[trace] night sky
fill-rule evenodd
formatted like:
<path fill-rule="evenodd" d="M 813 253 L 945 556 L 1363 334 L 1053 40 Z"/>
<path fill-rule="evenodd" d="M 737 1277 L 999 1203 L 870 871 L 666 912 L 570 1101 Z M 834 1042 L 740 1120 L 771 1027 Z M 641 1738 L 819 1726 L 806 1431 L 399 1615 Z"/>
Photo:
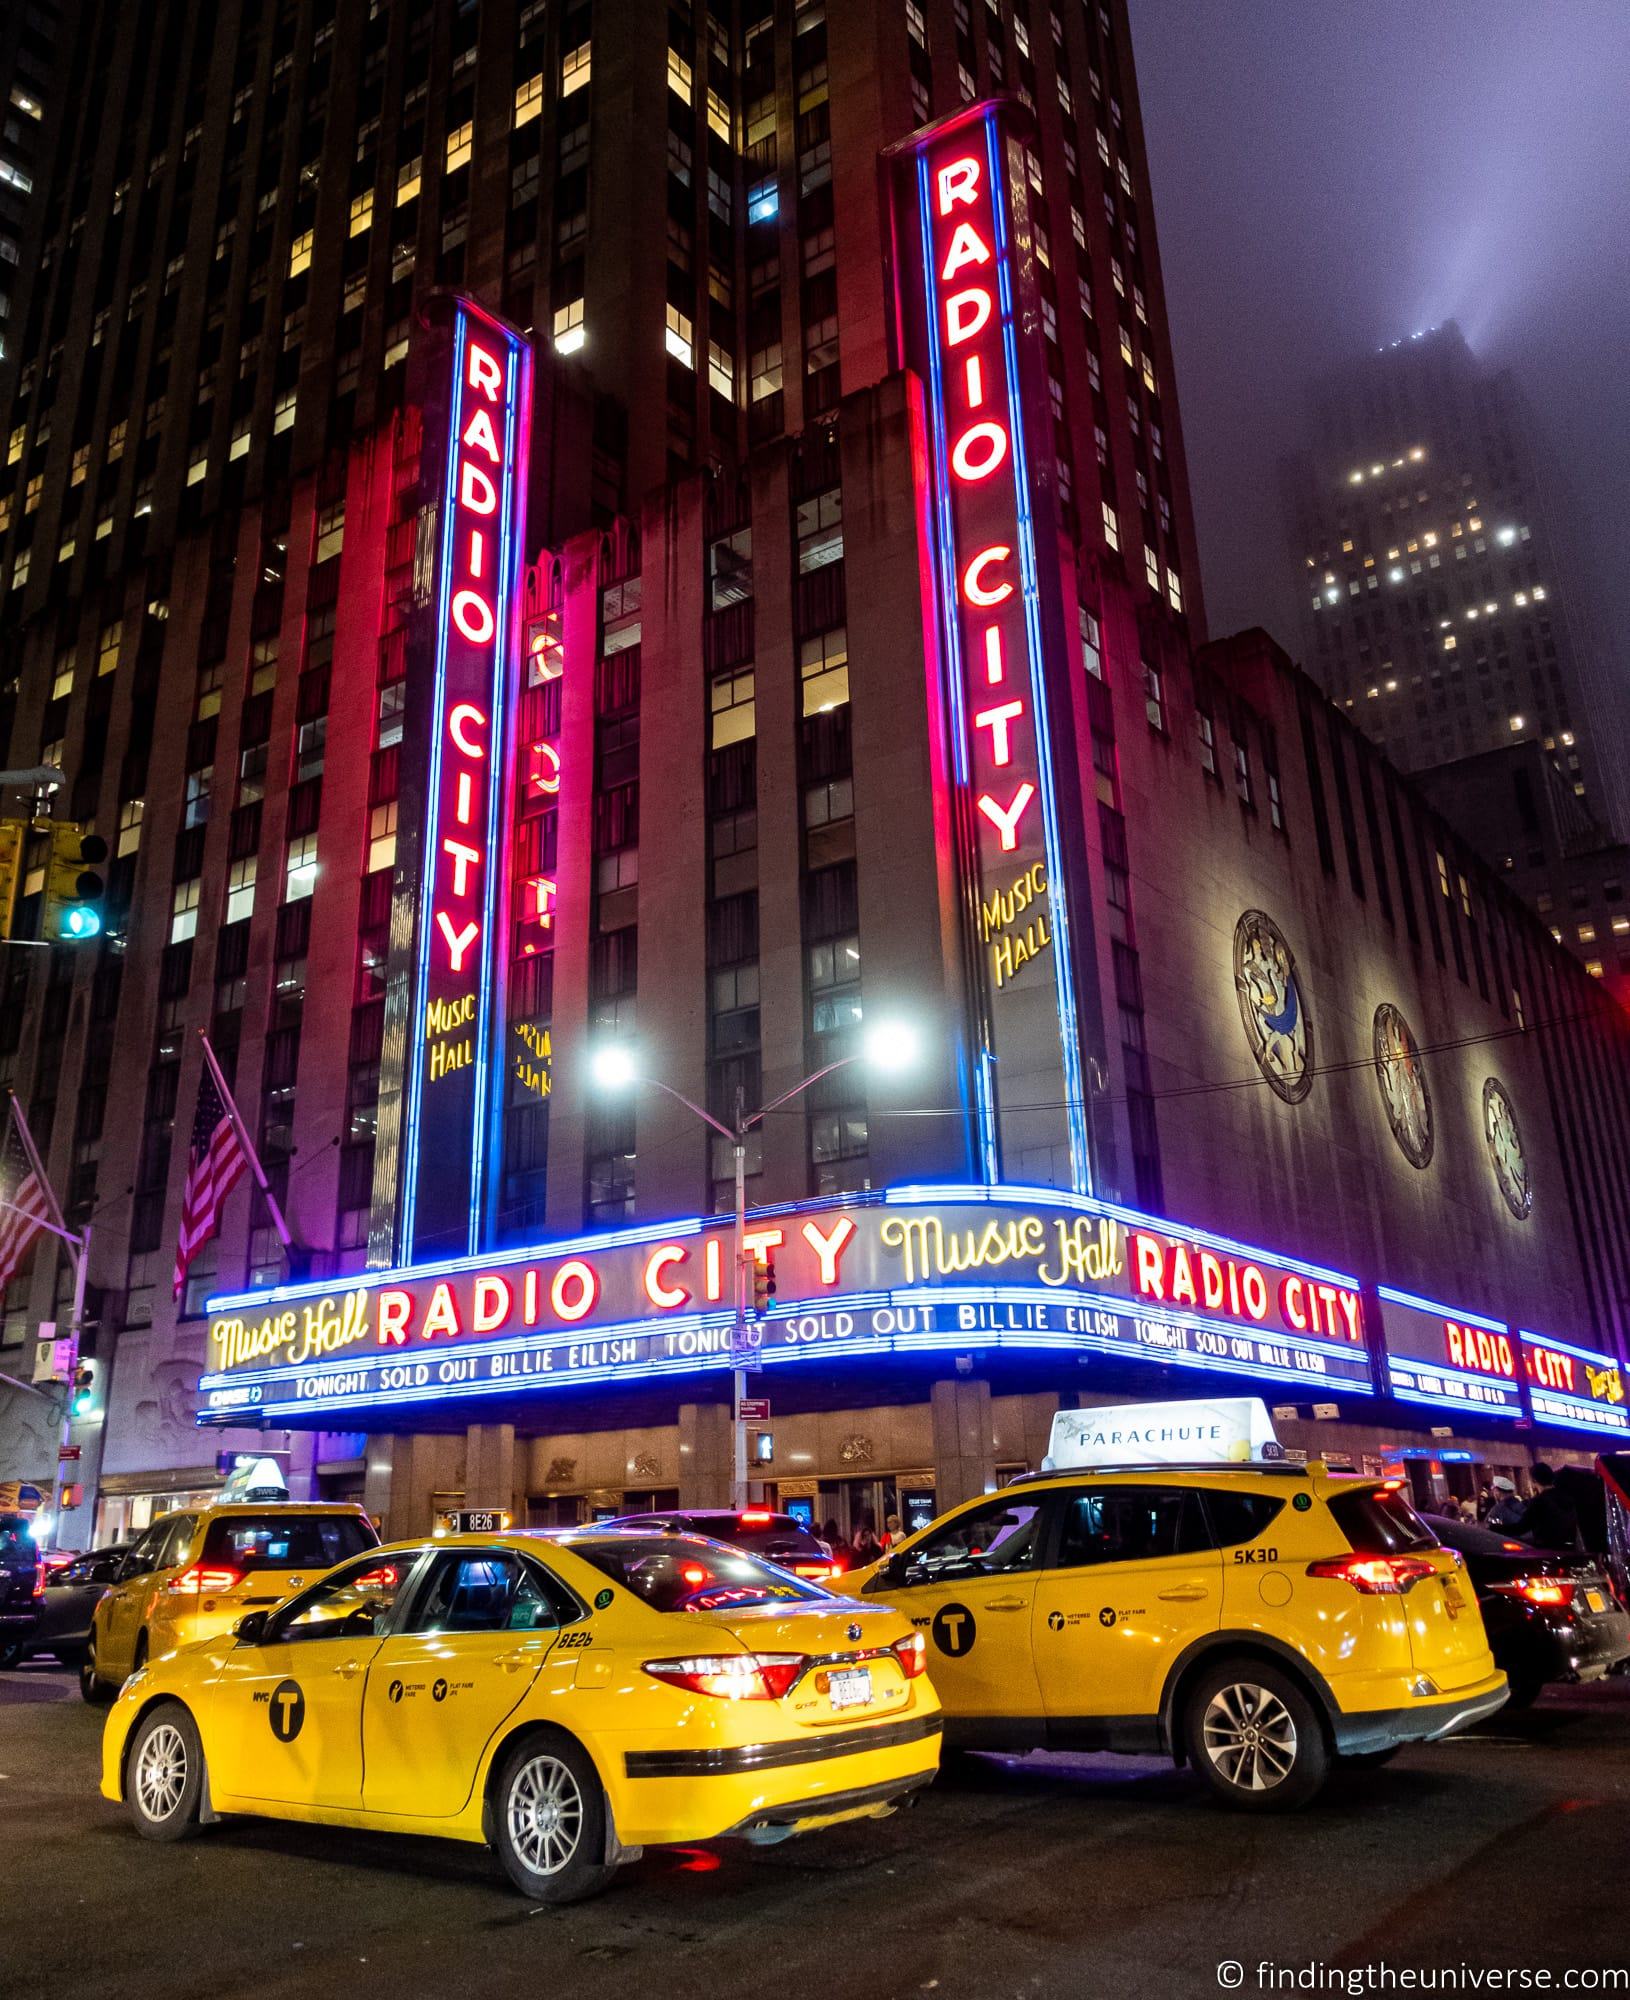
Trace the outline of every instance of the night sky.
<path fill-rule="evenodd" d="M 1630 0 L 1129 0 L 1211 634 L 1263 622 L 1295 652 L 1294 587 L 1284 561 L 1275 482 L 1276 457 L 1299 441 L 1302 384 L 1310 374 L 1435 322 L 1455 318 L 1478 356 L 1514 368 L 1568 482 L 1574 515 L 1587 531 L 1607 656 L 1630 668 L 1630 440 Z"/>

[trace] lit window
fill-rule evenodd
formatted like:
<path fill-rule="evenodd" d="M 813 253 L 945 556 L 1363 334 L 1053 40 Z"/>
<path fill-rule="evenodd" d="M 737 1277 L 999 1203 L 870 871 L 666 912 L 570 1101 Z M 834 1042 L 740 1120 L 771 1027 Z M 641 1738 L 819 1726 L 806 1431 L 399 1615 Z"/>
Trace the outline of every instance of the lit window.
<path fill-rule="evenodd" d="M 0 182 L 8 183 L 22 193 L 29 193 L 33 191 L 33 180 L 12 162 L 0 156 Z"/>
<path fill-rule="evenodd" d="M 228 461 L 234 461 L 247 455 L 250 444 L 250 426 L 246 419 L 233 432 L 229 442 Z"/>
<path fill-rule="evenodd" d="M 274 404 L 273 423 L 273 434 L 287 431 L 293 427 L 296 414 L 297 390 L 291 389 L 278 398 Z"/>
<path fill-rule="evenodd" d="M 797 503 L 795 519 L 799 574 L 805 574 L 842 560 L 844 553 L 841 489 L 834 487 L 811 499 Z"/>
<path fill-rule="evenodd" d="M 1166 572 L 1167 593 L 1169 604 L 1174 611 L 1181 613 L 1183 609 L 1181 586 L 1179 575 L 1175 569 L 1168 568 Z"/>
<path fill-rule="evenodd" d="M 1204 772 L 1214 778 L 1218 776 L 1215 742 L 1215 727 L 1212 717 L 1203 710 L 1197 710 L 1197 729 L 1200 746 L 1200 761 Z"/>
<path fill-rule="evenodd" d="M 693 91 L 693 74 L 690 64 L 671 47 L 667 53 L 667 77 L 669 86 L 683 101 L 690 102 Z"/>
<path fill-rule="evenodd" d="M 778 186 L 772 178 L 757 183 L 749 189 L 747 201 L 747 214 L 749 223 L 758 223 L 774 219 L 778 213 Z"/>
<path fill-rule="evenodd" d="M 1597 934 L 1594 924 L 1580 924 L 1577 929 L 1577 937 L 1580 944 L 1587 944 L 1595 942 Z"/>
<path fill-rule="evenodd" d="M 1155 550 L 1146 544 L 1144 548 L 1146 580 L 1152 591 L 1158 596 L 1161 585 L 1160 567 Z"/>
<path fill-rule="evenodd" d="M 188 464 L 185 483 L 188 487 L 201 483 L 207 475 L 208 467 L 207 453 Z"/>
<path fill-rule="evenodd" d="M 1146 664 L 1142 667 L 1147 721 L 1152 728 L 1164 732 L 1166 724 L 1165 718 L 1162 677 L 1158 669 Z"/>
<path fill-rule="evenodd" d="M 307 230 L 295 237 L 291 245 L 289 263 L 289 275 L 298 275 L 310 267 L 315 231 Z"/>
<path fill-rule="evenodd" d="M 556 309 L 553 322 L 553 338 L 556 351 L 564 354 L 578 351 L 585 345 L 586 329 L 584 322 L 584 300 L 579 298 Z"/>
<path fill-rule="evenodd" d="M 345 505 L 342 501 L 321 509 L 318 518 L 313 562 L 320 563 L 338 555 L 343 547 L 345 520 Z"/>
<path fill-rule="evenodd" d="M 692 341 L 692 321 L 675 304 L 669 303 L 666 308 L 665 349 L 669 356 L 689 368 L 694 368 L 694 357 Z"/>
<path fill-rule="evenodd" d="M 99 677 L 117 670 L 122 639 L 122 620 L 116 620 L 104 627 L 100 634 L 98 644 L 97 673 Z"/>
<path fill-rule="evenodd" d="M 710 724 L 710 748 L 717 750 L 752 737 L 756 728 L 755 673 L 751 667 L 733 669 L 713 676 L 709 690 Z"/>
<path fill-rule="evenodd" d="M 1588 975 L 1594 978 L 1602 978 L 1604 971 L 1603 962 L 1597 958 L 1585 961 L 1585 969 Z"/>
<path fill-rule="evenodd" d="M 136 852 L 139 847 L 145 807 L 143 799 L 134 799 L 123 802 L 120 809 L 115 847 L 116 855 L 122 857 Z"/>
<path fill-rule="evenodd" d="M 712 389 L 728 401 L 734 401 L 734 359 L 717 341 L 709 343 L 709 382 Z"/>
<path fill-rule="evenodd" d="M 291 840 L 288 846 L 286 868 L 285 902 L 290 903 L 308 898 L 313 894 L 317 869 L 317 835 L 308 834 Z"/>
<path fill-rule="evenodd" d="M 824 634 L 802 641 L 800 647 L 800 669 L 803 716 L 824 712 L 846 705 L 849 699 L 849 678 L 846 627 L 838 627 Z"/>
<path fill-rule="evenodd" d="M 449 173 L 467 165 L 471 156 L 473 137 L 473 122 L 467 121 L 448 133 L 445 149 L 445 167 Z"/>
<path fill-rule="evenodd" d="M 709 608 L 716 611 L 751 600 L 753 594 L 752 531 L 750 526 L 710 542 L 708 548 Z"/>
<path fill-rule="evenodd" d="M 1440 849 L 1435 855 L 1441 894 L 1446 898 L 1452 898 L 1452 890 L 1446 858 Z"/>
<path fill-rule="evenodd" d="M 229 925 L 248 918 L 252 915 L 258 860 L 253 855 L 232 863 L 230 867 L 224 922 Z"/>
<path fill-rule="evenodd" d="M 543 93 L 543 77 L 540 73 L 523 81 L 517 88 L 514 101 L 514 126 L 518 128 L 539 116 L 541 112 Z"/>
<path fill-rule="evenodd" d="M 374 193 L 370 190 L 355 197 L 350 204 L 349 225 L 349 235 L 354 237 L 363 233 L 371 226 L 374 198 Z"/>
<path fill-rule="evenodd" d="M 1099 680 L 1103 678 L 1101 631 L 1100 622 L 1097 615 L 1085 607 L 1079 607 L 1079 629 L 1083 664 L 1087 672 Z"/>
<path fill-rule="evenodd" d="M 197 877 L 175 884 L 172 895 L 172 912 L 168 940 L 172 944 L 189 940 L 196 934 L 202 881 Z"/>
<path fill-rule="evenodd" d="M 561 97 L 566 96 L 585 86 L 590 81 L 591 65 L 591 44 L 586 42 L 564 56 L 562 64 Z"/>
<path fill-rule="evenodd" d="M 416 198 L 420 194 L 422 173 L 422 156 L 417 156 L 400 167 L 398 174 L 396 200 L 397 205 L 402 205 Z"/>
<path fill-rule="evenodd" d="M 370 874 L 394 867 L 396 855 L 398 801 L 390 800 L 375 806 L 370 813 L 369 836 L 366 870 Z"/>
<path fill-rule="evenodd" d="M 71 652 L 60 657 L 56 665 L 52 683 L 50 700 L 55 701 L 72 693 L 76 666 Z"/>
<path fill-rule="evenodd" d="M 758 402 L 781 390 L 783 379 L 783 356 L 781 343 L 776 341 L 759 350 L 750 357 L 749 368 L 751 400 Z"/>
<path fill-rule="evenodd" d="M 1102 515 L 1105 540 L 1111 549 L 1118 551 L 1120 547 L 1118 525 L 1118 519 L 1115 508 L 1107 500 L 1102 505 Z"/>

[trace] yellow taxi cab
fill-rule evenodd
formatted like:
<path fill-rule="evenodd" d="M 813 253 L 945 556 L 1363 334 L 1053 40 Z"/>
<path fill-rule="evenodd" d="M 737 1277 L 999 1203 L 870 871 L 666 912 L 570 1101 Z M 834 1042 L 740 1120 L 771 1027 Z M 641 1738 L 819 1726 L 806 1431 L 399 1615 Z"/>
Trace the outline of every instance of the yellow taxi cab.
<path fill-rule="evenodd" d="M 1059 1412 L 1045 1469 L 950 1511 L 845 1581 L 855 1594 L 895 1604 L 930 1640 L 930 1667 L 945 1709 L 948 1748 L 1084 1748 L 1165 1755 L 1189 1764 L 1228 1804 L 1249 1809 L 1292 1808 L 1314 1797 L 1335 1760 L 1382 1762 L 1405 1743 L 1441 1738 L 1494 1712 L 1507 1699 L 1460 1556 L 1438 1544 L 1395 1481 L 1344 1477 L 1278 1457 L 1266 1411 L 1254 1398 L 1180 1404 Z M 1174 1440 L 1180 1462 L 1157 1462 Z"/>
<path fill-rule="evenodd" d="M 125 1556 L 115 1579 L 94 1608 L 89 1644 L 80 1669 L 81 1692 L 93 1704 L 109 1698 L 128 1675 L 149 1661 L 195 1640 L 227 1634 L 246 1613 L 272 1606 L 345 1559 L 378 1545 L 378 1536 L 361 1506 L 338 1503 L 296 1503 L 276 1499 L 259 1502 L 226 1502 L 169 1514 L 152 1523 Z"/>
<path fill-rule="evenodd" d="M 150 1662 L 127 1682 L 105 1728 L 101 1787 L 150 1839 L 170 1840 L 229 1813 L 431 1834 L 493 1846 L 513 1882 L 535 1901 L 570 1902 L 597 1890 L 645 1845 L 738 1836 L 761 1842 L 884 1812 L 936 1773 L 941 1721 L 921 1635 L 892 1607 L 850 1601 L 724 1544 L 672 1534 L 586 1530 L 545 1537 L 518 1531 L 389 1546 L 360 1555 L 239 1629 Z"/>

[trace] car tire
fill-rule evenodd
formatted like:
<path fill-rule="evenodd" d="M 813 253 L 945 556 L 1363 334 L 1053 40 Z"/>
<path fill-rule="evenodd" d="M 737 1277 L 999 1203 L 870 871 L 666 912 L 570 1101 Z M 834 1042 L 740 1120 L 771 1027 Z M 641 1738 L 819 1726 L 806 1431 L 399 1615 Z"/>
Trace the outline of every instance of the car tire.
<path fill-rule="evenodd" d="M 502 1759 L 492 1798 L 492 1825 L 497 1852 L 510 1881 L 529 1899 L 559 1906 L 582 1900 L 604 1889 L 615 1870 L 605 1863 L 607 1801 L 591 1758 L 581 1745 L 561 1734 L 541 1731 L 519 1739 Z"/>
<path fill-rule="evenodd" d="M 0 1671 L 9 1671 L 20 1665 L 27 1656 L 26 1641 L 0 1643 Z"/>
<path fill-rule="evenodd" d="M 89 1704 L 95 1706 L 104 1706 L 112 1699 L 113 1691 L 100 1677 L 96 1670 L 94 1638 L 84 1649 L 78 1663 L 79 1688 L 83 1699 Z"/>
<path fill-rule="evenodd" d="M 1504 1706 L 1506 1714 L 1521 1712 L 1530 1708 L 1536 1703 L 1544 1689 L 1544 1683 L 1535 1676 L 1518 1673 L 1512 1674 L 1508 1672 L 1508 1695 Z"/>
<path fill-rule="evenodd" d="M 1292 1810 L 1309 1802 L 1323 1786 L 1330 1767 L 1330 1752 L 1315 1704 L 1302 1684 L 1285 1670 L 1254 1657 L 1240 1655 L 1203 1670 L 1189 1689 L 1185 1706 L 1183 1735 L 1189 1763 L 1220 1799 L 1234 1808 L 1249 1811 Z"/>
<path fill-rule="evenodd" d="M 125 1760 L 125 1797 L 134 1826 L 143 1837 L 156 1841 L 172 1841 L 187 1837 L 196 1829 L 204 1781 L 204 1756 L 197 1728 L 188 1710 L 178 1701 L 165 1701 L 150 1709 L 137 1725 Z"/>

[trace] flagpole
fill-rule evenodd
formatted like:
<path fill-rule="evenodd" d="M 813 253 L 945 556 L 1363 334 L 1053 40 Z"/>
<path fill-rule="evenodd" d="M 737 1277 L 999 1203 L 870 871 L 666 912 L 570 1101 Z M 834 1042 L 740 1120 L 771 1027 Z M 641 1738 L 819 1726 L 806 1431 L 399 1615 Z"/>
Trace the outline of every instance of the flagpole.
<path fill-rule="evenodd" d="M 224 1108 L 242 1148 L 255 1180 L 265 1200 L 273 1225 L 286 1252 L 292 1252 L 294 1246 L 288 1226 L 245 1126 L 231 1090 L 225 1078 L 207 1033 L 200 1028 L 199 1033 L 205 1059 L 221 1096 Z"/>
<path fill-rule="evenodd" d="M 20 1099 L 14 1089 L 8 1089 L 9 1106 L 12 1119 L 31 1167 L 49 1203 L 54 1219 L 53 1232 L 78 1249 L 80 1237 L 69 1230 L 26 1119 Z"/>

